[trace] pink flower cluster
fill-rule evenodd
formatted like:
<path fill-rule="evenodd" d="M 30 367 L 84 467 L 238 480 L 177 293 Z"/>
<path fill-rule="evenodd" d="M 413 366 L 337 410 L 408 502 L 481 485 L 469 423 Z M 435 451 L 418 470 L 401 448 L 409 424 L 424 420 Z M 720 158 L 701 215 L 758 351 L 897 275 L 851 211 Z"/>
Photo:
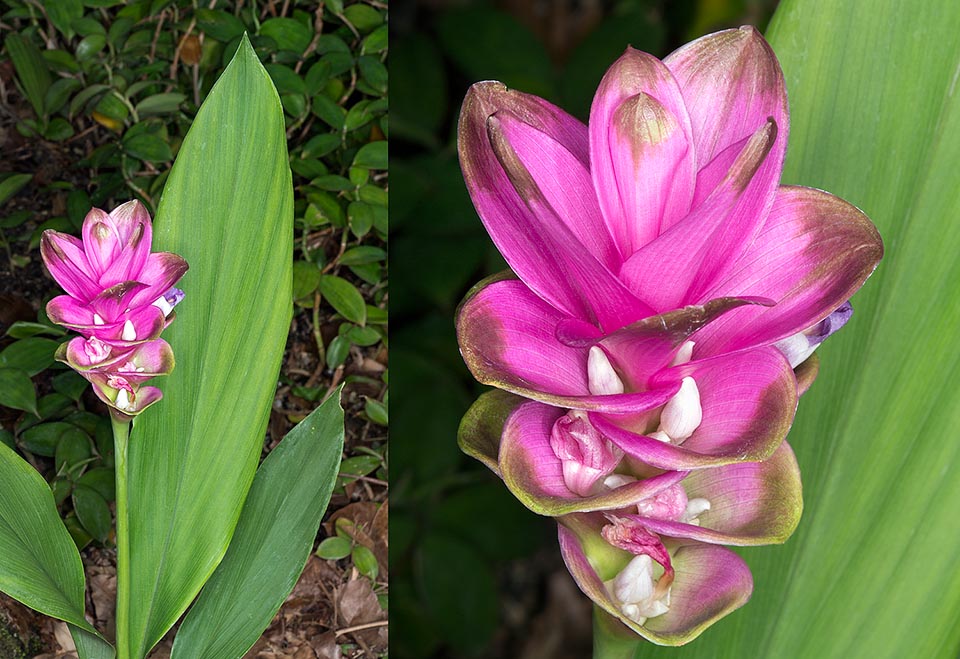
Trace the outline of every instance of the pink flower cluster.
<path fill-rule="evenodd" d="M 481 220 L 512 271 L 489 278 L 470 291 L 457 313 L 458 341 L 467 366 L 479 381 L 498 387 L 477 400 L 461 424 L 460 447 L 492 468 L 526 507 L 558 519 L 561 552 L 578 585 L 602 610 L 647 639 L 660 644 L 682 645 L 749 599 L 753 577 L 740 556 L 723 546 L 782 543 L 798 524 L 803 504 L 798 464 L 785 440 L 800 396 L 817 374 L 816 346 L 845 323 L 852 312 L 847 300 L 861 287 L 882 257 L 882 242 L 873 224 L 854 206 L 821 190 L 780 185 L 789 123 L 784 78 L 773 51 L 755 29 L 748 27 L 707 35 L 662 60 L 629 48 L 602 78 L 586 125 L 544 100 L 489 81 L 473 85 L 464 102 L 459 123 L 459 152 L 464 178 Z"/>
<path fill-rule="evenodd" d="M 46 310 L 50 320 L 82 334 L 59 346 L 57 357 L 90 381 L 97 396 L 120 418 L 128 418 L 138 414 L 162 397 L 160 389 L 142 384 L 149 378 L 170 373 L 174 365 L 173 353 L 168 343 L 158 337 L 174 318 L 173 309 L 183 297 L 183 292 L 173 287 L 189 267 L 184 259 L 172 253 L 151 253 L 152 233 L 151 218 L 142 204 L 134 199 L 107 213 L 94 207 L 84 218 L 81 239 L 48 229 L 41 238 L 41 255 L 50 273 L 67 293 L 50 300 Z"/>

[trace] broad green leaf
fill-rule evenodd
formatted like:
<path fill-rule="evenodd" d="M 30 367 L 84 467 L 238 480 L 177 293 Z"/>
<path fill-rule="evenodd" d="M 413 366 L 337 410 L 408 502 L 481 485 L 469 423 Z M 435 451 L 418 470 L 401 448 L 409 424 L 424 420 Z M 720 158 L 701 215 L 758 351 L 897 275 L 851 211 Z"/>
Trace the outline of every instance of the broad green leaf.
<path fill-rule="evenodd" d="M 744 550 L 755 577 L 752 602 L 686 647 L 662 651 L 643 646 L 637 657 L 814 657 L 829 659 L 955 658 L 960 646 L 960 550 L 956 504 L 960 499 L 960 444 L 955 439 L 960 420 L 960 354 L 955 347 L 960 325 L 957 285 L 960 280 L 960 188 L 955 177 L 960 156 L 960 97 L 956 92 L 960 53 L 960 4 L 950 1 L 911 4 L 909 11 L 893 0 L 845 2 L 786 0 L 777 11 L 768 35 L 784 69 L 791 108 L 790 144 L 784 181 L 824 188 L 861 207 L 877 225 L 888 249 L 877 271 L 853 301 L 853 320 L 820 349 L 820 376 L 802 400 L 789 439 L 800 463 L 806 505 L 798 531 L 783 547 Z"/>
<path fill-rule="evenodd" d="M 84 528 L 91 536 L 101 542 L 105 541 L 111 526 L 111 516 L 107 503 L 101 495 L 91 488 L 78 484 L 74 489 L 72 498 L 77 517 Z"/>
<path fill-rule="evenodd" d="M 17 75 L 27 97 L 39 118 L 45 116 L 44 99 L 47 91 L 51 84 L 51 77 L 46 63 L 36 45 L 15 32 L 9 32 L 5 38 L 6 49 L 14 65 Z"/>
<path fill-rule="evenodd" d="M 37 407 L 36 391 L 29 375 L 21 369 L 0 367 L 0 405 L 39 414 Z"/>
<path fill-rule="evenodd" d="M 0 204 L 2 204 L 12 197 L 33 178 L 33 174 L 11 174 L 0 180 Z"/>
<path fill-rule="evenodd" d="M 94 630 L 84 618 L 84 573 L 79 553 L 59 517 L 50 488 L 37 471 L 3 443 L 0 447 L 0 591 L 44 614 L 72 623 L 89 631 Z"/>
<path fill-rule="evenodd" d="M 76 26 L 71 25 L 83 16 L 83 5 L 81 0 L 59 0 L 46 4 L 46 13 L 51 23 L 62 33 L 69 39 L 73 37 Z"/>
<path fill-rule="evenodd" d="M 333 275 L 322 275 L 319 281 L 319 289 L 322 296 L 345 318 L 360 325 L 366 324 L 366 307 L 362 296 L 355 286 L 343 278 Z"/>
<path fill-rule="evenodd" d="M 135 108 L 138 114 L 141 118 L 150 115 L 168 113 L 176 111 L 182 103 L 186 100 L 186 96 L 181 93 L 159 93 L 145 98 L 137 104 Z"/>
<path fill-rule="evenodd" d="M 382 140 L 367 144 L 360 148 L 355 157 L 353 162 L 354 166 L 372 169 L 387 169 L 388 143 Z"/>
<path fill-rule="evenodd" d="M 69 629 L 77 648 L 80 659 L 113 659 L 116 655 L 114 647 L 102 638 L 87 631 L 69 624 Z"/>
<path fill-rule="evenodd" d="M 295 585 L 309 556 L 335 481 L 343 445 L 343 415 L 338 391 L 294 428 L 267 457 L 257 472 L 227 554 L 183 622 L 175 640 L 172 658 L 234 659 L 242 656 L 257 640 Z"/>
<path fill-rule="evenodd" d="M 54 354 L 59 344 L 51 339 L 39 338 L 26 338 L 14 342 L 0 352 L 0 368 L 8 368 L 21 369 L 27 372 L 31 377 L 44 370 L 54 362 Z"/>
<path fill-rule="evenodd" d="M 139 159 L 151 162 L 164 162 L 172 159 L 173 157 L 169 144 L 158 136 L 150 133 L 141 133 L 123 141 L 123 148 L 130 155 Z"/>
<path fill-rule="evenodd" d="M 286 50 L 301 54 L 306 50 L 313 36 L 312 30 L 301 22 L 291 18 L 272 18 L 263 22 L 260 27 L 259 34 L 273 39 L 277 46 L 277 50 Z"/>
<path fill-rule="evenodd" d="M 225 11 L 202 8 L 196 10 L 197 23 L 201 30 L 213 38 L 223 42 L 227 42 L 242 35 L 247 28 L 240 19 Z"/>
<path fill-rule="evenodd" d="M 172 374 L 157 381 L 165 399 L 140 417 L 131 435 L 129 457 L 130 509 L 139 512 L 130 522 L 132 584 L 126 627 L 118 624 L 118 647 L 129 641 L 132 657 L 143 657 L 181 615 L 225 554 L 258 462 L 291 314 L 292 190 L 282 112 L 276 91 L 248 41 L 243 38 L 236 54 L 209 94 L 183 143 L 164 190 L 155 222 L 154 248 L 181 254 L 191 267 L 179 285 L 187 294 L 164 338 L 175 350 L 177 365 Z"/>

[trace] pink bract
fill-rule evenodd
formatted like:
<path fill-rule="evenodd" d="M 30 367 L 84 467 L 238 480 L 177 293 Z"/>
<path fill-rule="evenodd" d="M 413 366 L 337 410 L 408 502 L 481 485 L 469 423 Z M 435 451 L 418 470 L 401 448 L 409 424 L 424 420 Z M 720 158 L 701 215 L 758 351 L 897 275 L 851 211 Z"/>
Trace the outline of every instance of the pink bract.
<path fill-rule="evenodd" d="M 804 364 L 818 344 L 850 318 L 848 301 L 875 269 L 883 253 L 882 239 L 869 219 L 854 206 L 822 190 L 780 184 L 789 126 L 785 81 L 773 51 L 755 29 L 748 27 L 706 35 L 661 60 L 628 47 L 599 83 L 587 126 L 545 100 L 488 81 L 473 85 L 464 101 L 459 123 L 459 152 L 464 178 L 481 220 L 513 272 L 485 279 L 469 293 L 456 314 L 461 355 L 476 378 L 509 393 L 482 396 L 461 425 L 460 446 L 492 467 L 527 506 L 542 514 L 562 516 L 564 554 L 581 588 L 606 610 L 652 641 L 673 644 L 686 642 L 748 598 L 752 582 L 741 560 L 719 548 L 701 548 L 701 544 L 758 544 L 784 541 L 796 526 L 802 506 L 798 466 L 783 441 L 793 421 L 798 399 L 818 370 Z M 631 590 L 621 581 L 592 573 L 586 555 L 599 545 L 623 557 L 639 546 L 667 547 L 676 569 L 669 584 L 655 581 L 655 570 L 673 569 L 661 550 L 637 550 L 622 574 L 654 579 L 654 586 Z M 702 490 L 703 524 L 663 513 L 691 492 Z M 583 539 L 604 529 L 604 515 L 617 520 L 616 545 Z M 659 599 L 615 603 L 614 592 L 655 593 Z M 736 574 L 719 582 L 709 557 L 728 562 Z M 646 544 L 621 541 L 627 537 L 643 538 Z"/>
<path fill-rule="evenodd" d="M 56 356 L 93 383 L 95 392 L 116 414 L 128 417 L 139 413 L 148 405 L 159 400 L 162 394 L 154 387 L 140 387 L 146 379 L 172 371 L 173 355 L 168 344 L 157 337 L 174 318 L 173 308 L 183 297 L 182 291 L 173 287 L 188 269 L 186 261 L 173 253 L 151 253 L 152 233 L 151 218 L 142 204 L 134 199 L 107 213 L 94 207 L 84 219 L 81 239 L 49 229 L 41 236 L 41 255 L 50 273 L 66 292 L 47 303 L 47 314 L 52 321 L 74 330 L 83 335 L 61 346 Z"/>

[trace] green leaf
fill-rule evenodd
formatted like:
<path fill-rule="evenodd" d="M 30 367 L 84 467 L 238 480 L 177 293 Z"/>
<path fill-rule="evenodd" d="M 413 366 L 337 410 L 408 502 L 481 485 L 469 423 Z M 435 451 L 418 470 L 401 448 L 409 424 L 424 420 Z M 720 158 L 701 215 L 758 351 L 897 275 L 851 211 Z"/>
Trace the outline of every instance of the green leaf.
<path fill-rule="evenodd" d="M 168 143 L 156 135 L 149 133 L 141 133 L 123 141 L 123 148 L 130 155 L 141 160 L 152 162 L 163 162 L 171 160 L 173 156 L 172 152 Z"/>
<path fill-rule="evenodd" d="M 351 553 L 351 557 L 354 565 L 361 574 L 374 581 L 378 575 L 379 569 L 377 559 L 371 550 L 367 547 L 363 545 L 355 545 Z"/>
<path fill-rule="evenodd" d="M 21 436 L 21 443 L 26 450 L 36 454 L 51 457 L 55 456 L 56 447 L 64 433 L 84 432 L 68 422 L 49 422 L 34 426 L 24 431 Z"/>
<path fill-rule="evenodd" d="M 75 53 L 77 60 L 81 62 L 95 57 L 106 45 L 106 36 L 101 34 L 92 34 L 83 38 L 77 46 Z"/>
<path fill-rule="evenodd" d="M 140 417 L 131 435 L 129 457 L 130 509 L 139 513 L 130 520 L 131 556 L 131 595 L 127 629 L 118 629 L 118 640 L 128 637 L 132 656 L 143 657 L 179 618 L 223 557 L 254 475 L 273 398 L 292 309 L 291 301 L 293 214 L 292 187 L 281 106 L 274 87 L 246 38 L 207 97 L 182 145 L 163 192 L 154 227 L 154 248 L 183 255 L 191 267 L 179 285 L 188 297 L 177 309 L 177 319 L 163 334 L 176 353 L 177 365 L 172 374 L 158 381 L 165 399 Z"/>
<path fill-rule="evenodd" d="M 195 657 L 233 659 L 244 655 L 260 636 L 295 585 L 310 553 L 324 512 L 330 499 L 343 447 L 343 412 L 339 404 L 339 391 L 293 429 L 267 457 L 257 472 L 234 536 L 223 562 L 213 575 L 182 624 L 175 640 L 172 658 Z"/>
<path fill-rule="evenodd" d="M 359 167 L 382 170 L 387 169 L 388 157 L 388 142 L 382 140 L 369 143 L 360 148 L 354 158 L 353 165 Z"/>
<path fill-rule="evenodd" d="M 83 14 L 83 6 L 81 0 L 59 0 L 45 5 L 47 15 L 51 22 L 63 35 L 69 39 L 74 36 L 74 28 L 72 24 L 74 21 L 81 18 Z"/>
<path fill-rule="evenodd" d="M 21 189 L 33 178 L 33 174 L 12 174 L 0 180 L 0 204 L 2 204 L 12 197 Z"/>
<path fill-rule="evenodd" d="M 54 362 L 54 354 L 59 344 L 54 340 L 42 338 L 28 338 L 16 341 L 0 352 L 0 368 L 7 368 L 20 369 L 27 372 L 31 377 L 44 370 Z"/>
<path fill-rule="evenodd" d="M 97 635 L 92 634 L 87 631 L 69 624 L 69 629 L 76 645 L 80 659 L 114 659 L 116 652 L 113 646 Z"/>
<path fill-rule="evenodd" d="M 72 468 L 79 463 L 91 457 L 91 444 L 87 435 L 77 428 L 74 432 L 64 432 L 56 446 L 55 457 L 55 466 L 58 473 Z"/>
<path fill-rule="evenodd" d="M 12 408 L 31 412 L 38 416 L 36 393 L 29 375 L 22 370 L 14 368 L 6 368 L 0 367 L 0 405 Z"/>
<path fill-rule="evenodd" d="M 18 33 L 10 32 L 5 39 L 5 45 L 26 95 L 38 117 L 45 117 L 44 99 L 51 82 L 51 77 L 46 63 L 37 47 Z"/>
<path fill-rule="evenodd" d="M 240 19 L 225 11 L 202 8 L 196 10 L 197 24 L 203 32 L 221 42 L 227 42 L 239 37 L 246 31 L 246 27 Z"/>
<path fill-rule="evenodd" d="M 769 30 L 770 41 L 783 66 L 791 109 L 790 146 L 783 182 L 819 187 L 838 195 L 863 209 L 877 225 L 888 250 L 876 273 L 853 299 L 854 317 L 845 328 L 821 347 L 819 377 L 802 400 L 788 439 L 796 452 L 803 479 L 805 508 L 798 532 L 782 547 L 744 550 L 756 583 L 751 602 L 690 645 L 668 651 L 642 646 L 637 657 L 816 657 L 826 659 L 871 659 L 875 657 L 954 658 L 960 645 L 960 549 L 956 505 L 960 497 L 960 444 L 951 438 L 960 423 L 960 389 L 955 384 L 960 362 L 956 344 L 960 323 L 956 284 L 960 279 L 959 191 L 955 168 L 960 159 L 960 97 L 955 92 L 960 61 L 960 4 L 948 1 L 913 4 L 906 23 L 898 18 L 896 2 L 861 0 L 841 3 L 787 0 L 780 5 Z"/>
<path fill-rule="evenodd" d="M 151 115 L 171 113 L 177 111 L 182 103 L 186 100 L 186 96 L 181 93 L 160 93 L 146 97 L 135 106 L 138 116 L 142 118 Z"/>
<path fill-rule="evenodd" d="M 319 282 L 319 289 L 322 295 L 344 318 L 360 325 L 366 324 L 366 308 L 363 297 L 353 284 L 344 279 L 334 275 L 322 275 Z"/>
<path fill-rule="evenodd" d="M 50 488 L 37 471 L 3 443 L 0 447 L 0 591 L 44 614 L 72 623 L 90 631 L 94 630 L 84 618 L 84 573 L 79 553 L 59 517 Z"/>
<path fill-rule="evenodd" d="M 111 527 L 111 518 L 110 511 L 105 500 L 97 491 L 83 485 L 77 485 L 74 489 L 72 497 L 73 504 L 78 518 L 85 530 L 89 532 L 91 536 L 101 542 L 105 542 Z"/>
<path fill-rule="evenodd" d="M 316 554 L 319 558 L 327 560 L 340 560 L 350 555 L 352 547 L 352 543 L 349 539 L 337 536 L 324 539 L 319 545 L 317 549 Z"/>
<path fill-rule="evenodd" d="M 116 497 L 114 470 L 107 468 L 98 468 L 89 470 L 78 479 L 77 483 L 83 485 L 92 489 L 98 493 L 107 501 L 114 501 Z"/>
<path fill-rule="evenodd" d="M 340 265 L 357 265 L 381 262 L 386 260 L 387 255 L 385 250 L 377 247 L 369 246 L 357 246 L 347 249 L 339 259 Z"/>
<path fill-rule="evenodd" d="M 361 34 L 365 34 L 384 23 L 384 16 L 374 8 L 366 4 L 358 2 L 348 6 L 344 9 L 342 14 L 345 19 L 357 29 Z"/>
<path fill-rule="evenodd" d="M 277 45 L 278 50 L 291 51 L 300 54 L 306 50 L 313 36 L 312 30 L 297 20 L 290 18 L 272 18 L 263 22 L 260 27 L 259 34 L 273 39 Z"/>
<path fill-rule="evenodd" d="M 312 294 L 317 288 L 321 276 L 320 271 L 314 263 L 298 260 L 293 263 L 293 299 L 298 300 Z"/>

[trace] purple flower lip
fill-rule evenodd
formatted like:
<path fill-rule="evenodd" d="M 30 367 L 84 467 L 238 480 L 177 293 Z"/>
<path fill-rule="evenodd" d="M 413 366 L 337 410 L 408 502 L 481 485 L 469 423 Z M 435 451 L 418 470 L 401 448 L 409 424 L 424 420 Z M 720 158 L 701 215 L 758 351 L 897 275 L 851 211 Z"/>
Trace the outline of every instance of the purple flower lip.
<path fill-rule="evenodd" d="M 66 292 L 47 303 L 47 314 L 51 320 L 82 334 L 59 348 L 57 357 L 92 382 L 96 394 L 120 417 L 137 415 L 163 395 L 158 388 L 141 386 L 148 378 L 169 373 L 174 363 L 172 350 L 159 336 L 172 319 L 172 310 L 183 298 L 183 291 L 173 287 L 188 269 L 187 261 L 171 253 L 151 253 L 152 220 L 140 201 L 130 201 L 108 213 L 95 208 L 88 213 L 83 223 L 81 239 L 51 230 L 45 231 L 41 238 L 41 255 L 50 273 Z"/>
<path fill-rule="evenodd" d="M 816 376 L 816 358 L 804 364 L 818 344 L 850 320 L 849 300 L 875 269 L 884 251 L 878 231 L 860 209 L 824 191 L 779 184 L 790 130 L 784 77 L 773 52 L 755 28 L 745 27 L 704 36 L 661 60 L 630 48 L 607 70 L 596 92 L 587 126 L 545 100 L 487 81 L 472 86 L 463 103 L 458 128 L 458 150 L 465 182 L 481 220 L 512 271 L 485 280 L 471 290 L 457 311 L 458 341 L 467 366 L 478 380 L 501 390 L 481 396 L 461 423 L 459 445 L 501 476 L 512 493 L 536 513 L 559 517 L 561 551 L 581 589 L 599 606 L 644 637 L 663 644 L 684 644 L 749 598 L 753 582 L 745 563 L 719 544 L 747 545 L 783 542 L 797 526 L 802 506 L 799 470 L 786 439 L 800 396 Z"/>

